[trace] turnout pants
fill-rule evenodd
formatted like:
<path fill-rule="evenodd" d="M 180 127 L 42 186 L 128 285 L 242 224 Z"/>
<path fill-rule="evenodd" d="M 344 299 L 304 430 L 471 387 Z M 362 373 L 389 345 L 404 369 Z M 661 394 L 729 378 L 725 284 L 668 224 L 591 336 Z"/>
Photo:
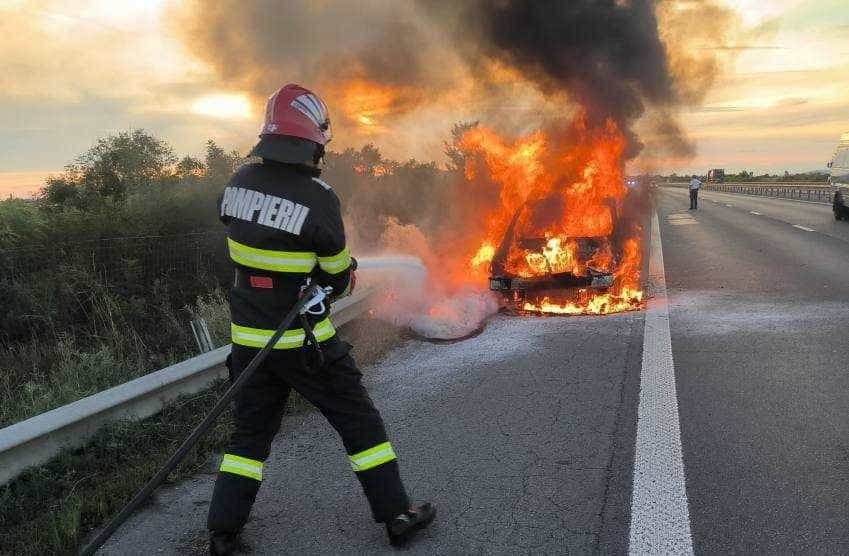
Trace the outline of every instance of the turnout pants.
<path fill-rule="evenodd" d="M 690 195 L 690 209 L 697 209 L 698 207 L 698 196 L 699 190 L 697 189 L 692 189 L 689 191 Z"/>
<path fill-rule="evenodd" d="M 362 376 L 349 352 L 351 346 L 334 337 L 321 345 L 326 359 L 323 368 L 313 373 L 308 372 L 300 349 L 272 351 L 235 399 L 235 430 L 220 467 L 208 516 L 208 528 L 215 531 L 239 531 L 246 522 L 262 481 L 263 463 L 268 456 L 272 441 L 279 429 L 286 402 L 293 388 L 320 411 L 340 435 L 352 467 L 363 488 L 376 522 L 386 522 L 408 509 L 409 501 L 400 477 L 399 466 L 387 437 L 382 419 L 361 382 Z M 234 345 L 229 364 L 231 380 L 238 376 L 259 350 Z"/>

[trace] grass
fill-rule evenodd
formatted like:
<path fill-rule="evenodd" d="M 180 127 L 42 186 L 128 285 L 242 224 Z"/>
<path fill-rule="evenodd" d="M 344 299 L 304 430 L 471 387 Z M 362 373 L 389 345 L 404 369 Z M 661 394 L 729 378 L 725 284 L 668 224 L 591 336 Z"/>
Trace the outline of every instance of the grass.
<path fill-rule="evenodd" d="M 60 554 L 73 554 L 87 533 L 107 520 L 143 485 L 194 427 L 224 389 L 222 383 L 212 389 L 197 395 L 179 400 L 155 416 L 141 421 L 121 421 L 102 429 L 86 447 L 64 452 L 46 465 L 29 470 L 9 484 L 0 488 L 0 533 L 3 554 L 29 555 Z M 228 410 L 168 479 L 170 483 L 195 474 L 213 453 L 220 451 L 227 441 L 232 427 L 232 416 Z"/>
<path fill-rule="evenodd" d="M 223 292 L 216 290 L 209 295 L 199 297 L 195 305 L 178 311 L 166 306 L 153 311 L 159 324 L 158 337 L 164 338 L 157 347 L 144 340 L 152 335 L 140 330 L 115 307 L 108 296 L 98 302 L 94 316 L 99 323 L 95 333 L 85 336 L 56 332 L 49 337 L 34 338 L 29 342 L 8 346 L 0 352 L 0 428 L 69 403 L 195 355 L 197 351 L 187 323 L 188 316 L 206 319 L 215 345 L 224 345 L 228 341 L 229 317 Z"/>
<path fill-rule="evenodd" d="M 84 447 L 64 452 L 44 466 L 29 470 L 7 485 L 0 487 L 0 553 L 22 555 L 73 554 L 92 529 L 104 524 L 149 478 L 196 425 L 226 387 L 226 383 L 219 383 L 214 388 L 190 397 L 181 398 L 157 415 L 141 421 L 122 421 L 104 428 Z M 404 338 L 397 327 L 368 318 L 349 322 L 339 334 L 355 346 L 353 354 L 362 368 L 374 365 Z M 228 410 L 169 478 L 170 484 L 191 476 L 207 465 L 211 457 L 223 451 L 232 429 L 232 415 Z M 227 324 L 219 318 L 226 310 L 220 299 L 209 297 L 200 301 L 193 310 L 194 315 L 207 317 L 215 341 L 225 338 Z M 309 405 L 297 395 L 292 398 L 289 412 L 308 411 Z M 106 355 L 97 362 L 111 361 Z M 99 365 L 90 368 L 97 371 Z"/>

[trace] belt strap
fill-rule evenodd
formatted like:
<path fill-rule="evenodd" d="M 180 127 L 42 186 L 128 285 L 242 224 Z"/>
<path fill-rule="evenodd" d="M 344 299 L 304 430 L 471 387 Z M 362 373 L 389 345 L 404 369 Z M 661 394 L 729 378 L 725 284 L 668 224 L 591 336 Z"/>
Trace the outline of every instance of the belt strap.
<path fill-rule="evenodd" d="M 315 335 L 313 328 L 309 322 L 306 314 L 301 314 L 300 318 L 304 332 L 304 338 L 303 347 L 307 350 L 305 363 L 307 368 L 310 372 L 314 373 L 321 369 L 324 365 L 324 355 L 320 345 Z"/>

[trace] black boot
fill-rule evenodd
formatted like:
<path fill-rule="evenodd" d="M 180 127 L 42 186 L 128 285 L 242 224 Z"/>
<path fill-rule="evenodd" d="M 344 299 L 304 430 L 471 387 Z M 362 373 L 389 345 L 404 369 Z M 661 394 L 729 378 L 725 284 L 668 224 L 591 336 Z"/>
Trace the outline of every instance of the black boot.
<path fill-rule="evenodd" d="M 231 532 L 213 531 L 210 533 L 209 556 L 229 556 L 238 553 L 240 549 L 239 532 Z"/>
<path fill-rule="evenodd" d="M 410 508 L 405 512 L 397 516 L 386 524 L 387 534 L 391 545 L 396 547 L 405 545 L 418 531 L 428 526 L 433 520 L 436 514 L 436 509 L 434 505 L 428 502 L 418 502 L 412 504 Z"/>

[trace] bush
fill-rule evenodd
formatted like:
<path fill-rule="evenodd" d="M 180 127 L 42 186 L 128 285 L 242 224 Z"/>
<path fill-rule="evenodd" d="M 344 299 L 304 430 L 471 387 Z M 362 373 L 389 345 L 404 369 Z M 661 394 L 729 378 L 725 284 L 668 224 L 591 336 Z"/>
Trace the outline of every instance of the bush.
<path fill-rule="evenodd" d="M 168 144 L 139 129 L 104 138 L 68 165 L 64 173 L 50 178 L 40 197 L 33 200 L 12 199 L 0 202 L 0 296 L 6 309 L 0 317 L 0 426 L 67 403 L 189 356 L 196 351 L 188 320 L 205 317 L 215 341 L 223 345 L 229 337 L 228 320 L 220 288 L 226 288 L 232 276 L 224 239 L 225 230 L 217 218 L 216 201 L 232 171 L 244 161 L 236 151 L 228 153 L 209 140 L 204 161 L 186 157 L 178 161 Z M 385 159 L 375 147 L 368 145 L 362 149 L 328 154 L 324 173 L 342 199 L 349 221 L 353 223 L 356 248 L 365 249 L 375 244 L 389 217 L 427 229 L 435 228 L 448 216 L 447 202 L 452 173 L 441 170 L 434 164 L 411 160 L 402 163 Z M 23 390 L 24 404 L 15 398 Z"/>
<path fill-rule="evenodd" d="M 190 318 L 206 318 L 215 346 L 229 344 L 229 314 L 223 292 L 218 289 L 199 298 L 195 304 L 177 309 L 164 302 L 151 306 L 141 299 L 134 304 L 112 294 L 97 296 L 98 301 L 94 303 L 88 330 L 91 335 L 58 331 L 7 346 L 0 354 L 0 428 L 98 392 L 185 359 L 198 351 L 187 323 Z"/>
<path fill-rule="evenodd" d="M 66 451 L 46 465 L 26 472 L 8 485 L 0 486 L 0 535 L 3 553 L 20 555 L 73 554 L 88 533 L 116 513 L 155 472 L 197 424 L 199 419 L 223 391 L 226 384 L 222 383 L 211 390 L 181 399 L 165 408 L 160 414 L 141 421 L 123 421 L 105 427 L 83 448 Z M 223 415 L 168 479 L 172 481 L 195 474 L 214 452 L 221 450 L 228 440 L 232 425 L 232 418 L 229 412 Z"/>

